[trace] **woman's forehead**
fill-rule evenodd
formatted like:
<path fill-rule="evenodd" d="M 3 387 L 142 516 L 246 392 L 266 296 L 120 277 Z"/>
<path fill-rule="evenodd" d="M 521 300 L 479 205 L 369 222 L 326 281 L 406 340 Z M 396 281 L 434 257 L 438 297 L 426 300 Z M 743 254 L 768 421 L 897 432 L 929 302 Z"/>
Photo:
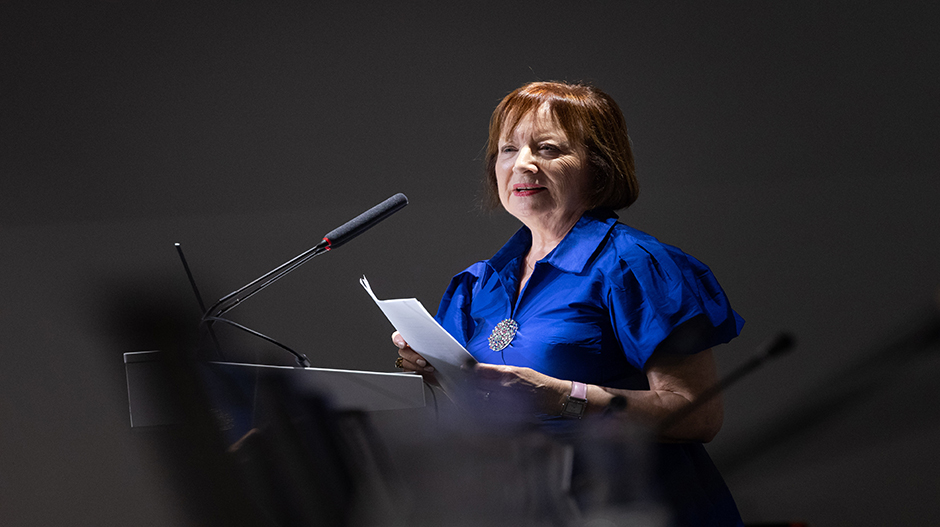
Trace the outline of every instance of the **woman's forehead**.
<path fill-rule="evenodd" d="M 568 135 L 547 103 L 544 103 L 538 107 L 530 109 L 521 114 L 511 112 L 504 117 L 501 129 L 501 139 L 508 139 L 516 135 L 523 130 L 527 132 L 546 133 L 558 134 L 567 139 Z"/>

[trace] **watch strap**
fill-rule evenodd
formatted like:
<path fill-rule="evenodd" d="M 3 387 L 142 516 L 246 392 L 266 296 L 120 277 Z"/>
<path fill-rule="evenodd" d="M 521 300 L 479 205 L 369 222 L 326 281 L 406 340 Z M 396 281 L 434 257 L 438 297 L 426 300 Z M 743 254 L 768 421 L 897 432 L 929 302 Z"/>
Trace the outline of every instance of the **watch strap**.
<path fill-rule="evenodd" d="M 587 385 L 583 383 L 573 381 L 571 391 L 570 397 L 576 399 L 584 400 L 586 403 L 587 397 Z"/>
<path fill-rule="evenodd" d="M 561 415 L 565 417 L 581 419 L 586 411 L 587 405 L 587 385 L 583 383 L 573 381 L 571 391 L 563 405 Z"/>

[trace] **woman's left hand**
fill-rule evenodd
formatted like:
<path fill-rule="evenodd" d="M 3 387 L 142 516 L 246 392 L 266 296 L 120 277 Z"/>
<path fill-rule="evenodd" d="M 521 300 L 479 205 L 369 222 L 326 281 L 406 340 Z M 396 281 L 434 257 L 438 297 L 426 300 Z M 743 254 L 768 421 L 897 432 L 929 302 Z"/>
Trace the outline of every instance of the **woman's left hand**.
<path fill-rule="evenodd" d="M 399 358 L 399 362 L 396 362 L 396 366 L 407 372 L 412 372 L 420 374 L 424 377 L 425 382 L 435 386 L 439 384 L 434 376 L 435 368 L 430 364 L 419 354 L 410 347 L 397 330 L 391 336 L 393 342 L 398 349 Z"/>
<path fill-rule="evenodd" d="M 482 402 L 483 408 L 503 413 L 520 414 L 530 414 L 539 413 L 556 414 L 560 412 L 561 407 L 570 388 L 570 383 L 540 373 L 530 368 L 479 363 L 471 368 L 472 380 Z"/>

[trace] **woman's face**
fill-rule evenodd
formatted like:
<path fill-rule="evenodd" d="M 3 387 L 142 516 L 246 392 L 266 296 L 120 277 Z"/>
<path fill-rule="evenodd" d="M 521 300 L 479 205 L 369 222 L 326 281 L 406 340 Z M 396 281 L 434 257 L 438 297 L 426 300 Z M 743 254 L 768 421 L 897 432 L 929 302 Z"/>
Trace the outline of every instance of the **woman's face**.
<path fill-rule="evenodd" d="M 562 128 L 557 125 L 547 106 L 543 106 L 524 116 L 510 136 L 505 135 L 499 139 L 495 171 L 500 201 L 506 210 L 532 229 L 558 227 L 567 231 L 588 208 L 589 174 L 586 152 L 582 146 L 571 142 Z"/>

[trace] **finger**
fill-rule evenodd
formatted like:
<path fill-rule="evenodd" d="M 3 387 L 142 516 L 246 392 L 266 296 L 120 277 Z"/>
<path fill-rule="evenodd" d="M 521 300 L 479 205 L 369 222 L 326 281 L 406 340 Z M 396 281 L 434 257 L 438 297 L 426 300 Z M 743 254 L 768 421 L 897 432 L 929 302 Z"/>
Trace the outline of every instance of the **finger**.
<path fill-rule="evenodd" d="M 394 331 L 391 336 L 393 342 L 399 349 L 407 347 L 407 343 L 398 331 Z"/>
<path fill-rule="evenodd" d="M 413 362 L 406 360 L 403 357 L 399 367 L 403 370 L 407 372 L 411 372 L 420 373 L 419 369 Z"/>
<path fill-rule="evenodd" d="M 428 372 L 436 371 L 433 366 L 419 354 L 410 347 L 406 346 L 399 349 L 399 355 L 406 361 L 414 365 L 419 369 Z"/>
<path fill-rule="evenodd" d="M 433 367 L 429 365 L 425 367 L 419 366 L 412 362 L 402 359 L 401 369 L 407 372 L 416 373 L 422 375 L 426 380 L 431 379 L 433 380 L 435 371 Z"/>
<path fill-rule="evenodd" d="M 419 354 L 407 345 L 407 343 L 397 330 L 391 336 L 393 342 L 399 349 L 399 355 L 403 360 L 402 368 L 408 371 L 413 371 L 421 373 L 429 373 L 434 371 L 434 368 Z"/>
<path fill-rule="evenodd" d="M 411 362 L 416 364 L 419 359 L 423 359 L 423 357 L 411 348 L 407 346 L 398 350 L 398 355 L 404 359 Z"/>
<path fill-rule="evenodd" d="M 399 350 L 399 355 L 403 360 L 403 364 L 410 365 L 413 371 L 425 372 L 429 373 L 435 371 L 434 367 L 427 362 L 422 356 L 410 348 L 406 347 Z"/>

